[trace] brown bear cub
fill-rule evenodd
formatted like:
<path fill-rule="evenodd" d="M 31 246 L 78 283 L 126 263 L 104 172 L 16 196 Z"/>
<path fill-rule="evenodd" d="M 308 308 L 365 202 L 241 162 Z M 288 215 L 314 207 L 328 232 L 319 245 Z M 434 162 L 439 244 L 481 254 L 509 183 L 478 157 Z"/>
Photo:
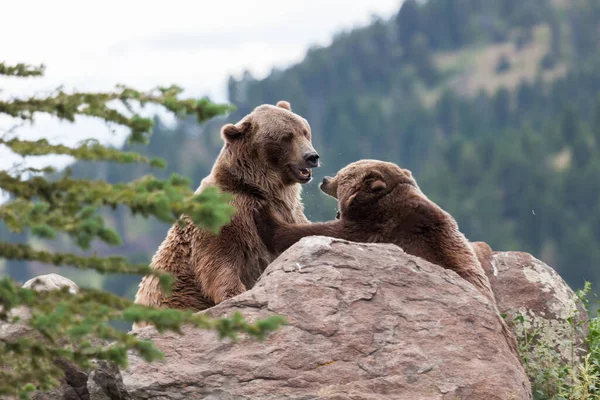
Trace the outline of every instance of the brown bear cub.
<path fill-rule="evenodd" d="M 268 250 L 260 238 L 253 220 L 253 209 L 261 202 L 268 204 L 274 216 L 287 223 L 307 223 L 300 195 L 302 185 L 312 180 L 312 168 L 319 166 L 319 157 L 311 142 L 311 130 L 307 120 L 292 112 L 288 102 L 281 101 L 275 105 L 260 105 L 236 124 L 227 124 L 221 129 L 224 145 L 208 177 L 203 179 L 197 193 L 210 186 L 214 186 L 233 195 L 232 203 L 236 211 L 230 222 L 217 234 L 198 228 L 189 221 L 185 226 L 174 225 L 152 259 L 151 267 L 171 273 L 175 278 L 171 296 L 165 296 L 161 290 L 157 277 L 149 276 L 143 278 L 134 303 L 169 308 L 199 310 L 205 309 L 243 292 L 253 286 L 265 268 L 278 254 Z"/>
<path fill-rule="evenodd" d="M 339 219 L 323 223 L 297 224 L 281 221 L 271 211 L 268 205 L 255 210 L 255 219 L 260 235 L 264 242 L 273 252 L 280 253 L 303 237 L 315 235 L 328 236 L 358 242 L 396 244 L 406 252 L 453 271 L 469 282 L 488 299 L 497 311 L 495 299 L 488 279 L 470 243 L 460 231 L 454 218 L 429 199 L 420 189 L 410 171 L 388 162 L 373 160 L 363 160 L 353 163 L 339 171 L 335 177 L 325 177 L 320 187 L 323 192 L 337 199 L 339 206 Z M 498 313 L 506 337 L 512 350 L 518 354 L 514 337 Z"/>

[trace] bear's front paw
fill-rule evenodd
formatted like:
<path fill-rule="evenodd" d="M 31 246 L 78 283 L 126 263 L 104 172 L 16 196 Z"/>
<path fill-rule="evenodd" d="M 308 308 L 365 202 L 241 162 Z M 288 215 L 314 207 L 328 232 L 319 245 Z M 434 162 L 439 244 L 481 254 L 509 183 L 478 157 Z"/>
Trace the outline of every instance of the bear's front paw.
<path fill-rule="evenodd" d="M 256 228 L 260 238 L 267 247 L 271 250 L 275 233 L 277 227 L 277 223 L 267 208 L 263 206 L 259 206 L 253 210 L 253 215 Z"/>

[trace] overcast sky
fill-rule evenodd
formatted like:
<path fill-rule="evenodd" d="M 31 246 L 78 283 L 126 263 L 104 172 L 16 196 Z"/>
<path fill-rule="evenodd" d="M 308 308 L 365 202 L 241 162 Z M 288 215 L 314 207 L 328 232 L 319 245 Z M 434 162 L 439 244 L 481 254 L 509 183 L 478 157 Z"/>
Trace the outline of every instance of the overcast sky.
<path fill-rule="evenodd" d="M 399 7 L 401 0 L 323 0 L 277 1 L 265 0 L 169 1 L 105 0 L 97 2 L 63 0 L 3 1 L 0 17 L 0 60 L 10 63 L 46 64 L 46 77 L 39 79 L 14 79 L 0 78 L 0 98 L 48 92 L 62 84 L 66 90 L 110 90 L 116 84 L 125 84 L 143 90 L 160 85 L 176 84 L 184 88 L 186 95 L 198 97 L 206 95 L 217 101 L 226 101 L 226 78 L 232 74 L 239 76 L 247 68 L 257 77 L 264 77 L 274 66 L 283 67 L 301 60 L 307 48 L 314 44 L 327 45 L 333 34 L 341 30 L 367 24 L 374 14 L 388 19 Z M 34 127 L 20 128 L 19 136 L 30 138 L 47 137 L 56 142 L 72 144 L 91 136 L 99 138 L 104 142 L 119 143 L 124 135 L 113 136 L 103 124 L 89 119 L 80 120 L 75 125 L 61 124 L 48 118 L 40 118 Z M 0 169 L 16 161 L 6 149 L 0 146 Z M 0 134 L 15 122 L 0 117 Z"/>

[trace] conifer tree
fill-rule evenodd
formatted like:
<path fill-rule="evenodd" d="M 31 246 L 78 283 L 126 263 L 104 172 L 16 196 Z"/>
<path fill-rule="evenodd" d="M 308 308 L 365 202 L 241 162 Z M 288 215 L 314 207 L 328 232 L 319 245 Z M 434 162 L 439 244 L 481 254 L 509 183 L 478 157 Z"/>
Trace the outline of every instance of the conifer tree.
<path fill-rule="evenodd" d="M 127 366 L 127 352 L 132 349 L 149 362 L 162 357 L 161 353 L 149 342 L 115 329 L 108 323 L 117 319 L 129 323 L 145 321 L 154 325 L 160 333 L 167 330 L 179 332 L 184 324 L 217 331 L 221 337 L 235 338 L 236 334 L 244 332 L 260 339 L 283 323 L 283 319 L 275 316 L 249 324 L 237 313 L 227 318 L 217 319 L 178 310 L 157 309 L 136 305 L 131 301 L 104 291 L 83 288 L 76 294 L 70 294 L 67 290 L 40 292 L 22 288 L 10 277 L 0 277 L 0 325 L 18 323 L 9 311 L 21 306 L 28 307 L 32 317 L 26 321 L 34 334 L 11 342 L 0 339 L 0 395 L 18 395 L 25 399 L 33 390 L 46 390 L 56 385 L 62 376 L 62 371 L 52 363 L 58 358 L 72 362 L 84 368 L 90 367 L 92 360 L 108 360 L 121 367 Z M 122 243 L 119 235 L 103 222 L 102 211 L 124 206 L 136 214 L 175 224 L 184 213 L 199 227 L 216 232 L 229 221 L 233 211 L 227 195 L 210 188 L 195 196 L 187 179 L 174 175 L 164 181 L 148 176 L 126 183 L 112 184 L 99 180 L 75 179 L 69 168 L 57 172 L 50 166 L 42 168 L 23 167 L 0 171 L 0 190 L 11 198 L 0 206 L 0 222 L 16 234 L 26 232 L 31 236 L 43 239 L 52 239 L 65 234 L 81 249 L 88 250 L 95 239 L 114 246 Z M 111 125 L 129 127 L 128 143 L 148 143 L 154 120 L 135 113 L 135 105 L 156 104 L 179 117 L 195 115 L 199 123 L 230 111 L 232 107 L 225 104 L 214 104 L 207 99 L 180 99 L 181 88 L 174 86 L 143 92 L 119 85 L 114 91 L 98 93 L 68 92 L 59 90 L 47 97 L 0 99 L 0 116 L 12 118 L 16 124 L 32 122 L 40 114 L 50 115 L 64 121 L 74 122 L 78 116 L 94 117 Z M 153 270 L 147 265 L 132 264 L 122 257 L 98 257 L 48 251 L 26 243 L 13 243 L 0 238 L 0 260 L 34 261 L 54 265 L 94 270 L 103 273 L 155 274 L 160 276 L 164 290 L 170 291 L 171 277 Z M 137 153 L 117 150 L 89 139 L 74 147 L 51 143 L 45 139 L 32 141 L 19 139 L 17 129 L 0 133 L 0 143 L 14 153 L 26 157 L 53 155 L 69 155 L 77 160 L 122 163 L 145 163 L 155 167 L 164 167 L 163 160 L 146 158 Z M 24 79 L 43 76 L 44 66 L 11 65 L 0 63 L 0 76 Z M 115 103 L 123 105 L 124 111 L 109 106 Z"/>

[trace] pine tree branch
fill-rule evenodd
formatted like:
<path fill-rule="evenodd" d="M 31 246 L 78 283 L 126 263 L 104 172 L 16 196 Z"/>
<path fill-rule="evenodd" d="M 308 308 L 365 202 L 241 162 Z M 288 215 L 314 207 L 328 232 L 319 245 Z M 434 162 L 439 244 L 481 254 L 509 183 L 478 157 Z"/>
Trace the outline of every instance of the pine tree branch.
<path fill-rule="evenodd" d="M 117 256 L 113 256 L 104 258 L 95 256 L 80 256 L 70 253 L 59 253 L 40 250 L 36 250 L 29 244 L 0 242 L 0 258 L 22 261 L 33 261 L 58 266 L 68 266 L 80 269 L 92 269 L 102 273 L 114 273 L 137 274 L 143 275 L 157 273 L 146 264 L 130 264 L 125 257 Z"/>
<path fill-rule="evenodd" d="M 216 232 L 229 220 L 235 210 L 229 205 L 230 195 L 218 192 L 216 188 L 208 188 L 198 195 L 194 195 L 189 186 L 189 181 L 175 175 L 165 181 L 148 176 L 136 181 L 123 184 L 109 184 L 103 181 L 95 181 L 72 179 L 68 172 L 58 180 L 50 181 L 38 176 L 24 181 L 0 170 L 0 188 L 20 199 L 0 206 L 0 217 L 12 231 L 22 231 L 24 227 L 39 226 L 40 230 L 34 233 L 44 237 L 54 237 L 50 230 L 41 228 L 43 226 L 69 233 L 76 237 L 80 246 L 87 248 L 94 237 L 99 237 L 108 243 L 118 244 L 119 242 L 110 231 L 106 230 L 101 217 L 93 215 L 96 207 L 104 206 L 114 208 L 120 205 L 128 206 L 134 215 L 139 214 L 145 217 L 153 216 L 164 222 L 173 223 L 182 215 L 187 215 L 196 224 L 203 228 Z"/>
<path fill-rule="evenodd" d="M 110 245 L 121 245 L 121 239 L 117 232 L 105 225 L 103 217 L 99 215 L 95 215 L 96 207 L 87 207 L 81 210 L 74 209 L 56 208 L 50 209 L 47 203 L 27 201 L 18 199 L 0 206 L 0 220 L 4 221 L 8 228 L 21 234 L 27 227 L 31 228 L 31 233 L 35 236 L 47 239 L 54 239 L 58 232 L 64 232 L 71 236 L 82 249 L 88 249 L 93 239 L 98 238 Z M 71 211 L 69 214 L 64 212 Z"/>
<path fill-rule="evenodd" d="M 87 140 L 81 145 L 75 148 L 70 147 L 63 145 L 52 145 L 45 139 L 33 141 L 20 140 L 15 138 L 8 140 L 0 138 L 0 143 L 6 146 L 15 153 L 24 156 L 63 155 L 69 155 L 74 157 L 78 160 L 89 161 L 107 161 L 123 163 L 145 163 L 155 167 L 162 168 L 166 167 L 166 162 L 161 159 L 150 159 L 134 152 L 126 152 L 104 146 L 94 139 Z"/>
<path fill-rule="evenodd" d="M 176 97 L 182 92 L 181 88 L 174 86 L 159 88 L 149 92 L 140 92 L 124 86 L 118 86 L 116 91 L 104 93 L 76 93 L 68 94 L 60 90 L 55 95 L 44 98 L 13 99 L 8 101 L 0 101 L 0 113 L 23 120 L 33 121 L 36 113 L 45 113 L 67 121 L 74 122 L 76 116 L 87 116 L 99 118 L 107 122 L 116 124 L 130 128 L 131 132 L 128 141 L 132 143 L 147 143 L 153 123 L 152 119 L 134 115 L 130 117 L 106 105 L 110 102 L 118 100 L 130 110 L 134 110 L 131 105 L 133 100 L 143 106 L 148 103 L 159 104 L 178 116 L 195 114 L 200 123 L 216 116 L 224 114 L 233 110 L 232 105 L 222 104 L 213 104 L 208 98 L 180 100 Z"/>
<path fill-rule="evenodd" d="M 42 76 L 45 69 L 44 65 L 37 66 L 33 66 L 26 64 L 20 63 L 12 66 L 2 62 L 0 65 L 0 75 L 8 76 L 21 77 L 31 77 Z"/>

